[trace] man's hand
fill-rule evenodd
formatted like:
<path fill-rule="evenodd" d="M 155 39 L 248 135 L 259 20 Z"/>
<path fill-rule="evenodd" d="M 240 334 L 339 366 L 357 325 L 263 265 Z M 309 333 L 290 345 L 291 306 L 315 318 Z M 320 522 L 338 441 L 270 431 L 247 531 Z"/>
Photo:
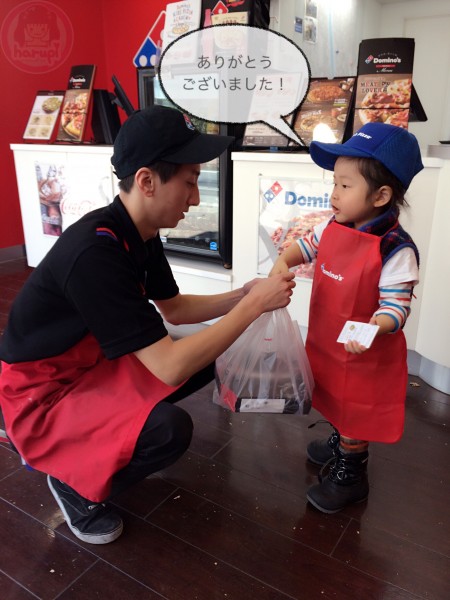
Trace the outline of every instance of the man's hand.
<path fill-rule="evenodd" d="M 290 302 L 291 295 L 296 284 L 294 280 L 295 275 L 291 271 L 284 274 L 278 274 L 271 277 L 252 280 L 252 285 L 247 296 L 261 308 L 261 313 L 266 312 L 287 306 Z"/>

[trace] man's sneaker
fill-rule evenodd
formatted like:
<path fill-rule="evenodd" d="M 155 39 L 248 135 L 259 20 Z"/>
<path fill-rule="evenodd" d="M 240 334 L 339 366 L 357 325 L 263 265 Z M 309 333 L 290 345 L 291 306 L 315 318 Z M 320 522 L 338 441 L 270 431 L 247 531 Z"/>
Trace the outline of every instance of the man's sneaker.
<path fill-rule="evenodd" d="M 93 544 L 104 544 L 112 542 L 120 536 L 122 532 L 123 526 L 122 520 L 119 515 L 106 505 L 102 503 L 94 503 L 82 497 L 74 490 L 64 483 L 53 477 L 49 476 L 47 478 L 49 487 L 61 510 L 70 529 L 76 537 L 85 542 Z"/>
<path fill-rule="evenodd" d="M 339 445 L 340 435 L 335 429 L 328 439 L 322 440 L 314 440 L 308 444 L 306 450 L 308 459 L 315 464 L 320 465 L 324 465 L 335 456 L 335 452 Z"/>

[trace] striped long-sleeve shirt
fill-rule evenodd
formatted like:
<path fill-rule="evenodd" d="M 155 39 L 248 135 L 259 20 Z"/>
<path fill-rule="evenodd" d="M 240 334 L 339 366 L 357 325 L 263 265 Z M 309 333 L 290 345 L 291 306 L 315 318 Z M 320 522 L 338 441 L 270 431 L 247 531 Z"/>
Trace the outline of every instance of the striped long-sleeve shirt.
<path fill-rule="evenodd" d="M 394 332 L 403 327 L 410 312 L 411 300 L 414 286 L 418 283 L 418 266 L 413 250 L 409 248 L 401 249 L 383 266 L 379 284 L 379 308 L 375 311 L 374 316 L 383 314 L 392 318 L 395 324 Z M 321 236 L 328 222 L 320 223 L 311 233 L 297 241 L 305 262 L 310 262 L 317 257 Z"/>

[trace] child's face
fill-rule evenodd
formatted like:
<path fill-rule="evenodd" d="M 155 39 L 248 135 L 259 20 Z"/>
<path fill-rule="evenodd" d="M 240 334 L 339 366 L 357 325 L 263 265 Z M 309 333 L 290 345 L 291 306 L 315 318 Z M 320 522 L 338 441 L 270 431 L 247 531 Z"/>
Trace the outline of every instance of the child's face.
<path fill-rule="evenodd" d="M 344 157 L 339 157 L 335 163 L 334 176 L 334 187 L 331 199 L 332 207 L 335 218 L 338 223 L 346 223 L 350 222 L 354 223 L 355 228 L 359 228 L 374 218 L 379 214 L 379 209 L 374 206 L 373 201 L 370 197 L 368 184 L 359 171 L 356 161 L 350 158 Z"/>

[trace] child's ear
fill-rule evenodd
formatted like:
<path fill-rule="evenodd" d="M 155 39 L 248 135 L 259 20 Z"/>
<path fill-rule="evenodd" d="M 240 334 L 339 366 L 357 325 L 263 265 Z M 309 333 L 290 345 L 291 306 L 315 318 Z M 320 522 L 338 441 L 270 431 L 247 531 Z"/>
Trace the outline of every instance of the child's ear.
<path fill-rule="evenodd" d="M 375 193 L 374 200 L 374 204 L 373 202 L 374 207 L 382 207 L 389 203 L 392 197 L 393 192 L 391 186 L 381 186 Z"/>

